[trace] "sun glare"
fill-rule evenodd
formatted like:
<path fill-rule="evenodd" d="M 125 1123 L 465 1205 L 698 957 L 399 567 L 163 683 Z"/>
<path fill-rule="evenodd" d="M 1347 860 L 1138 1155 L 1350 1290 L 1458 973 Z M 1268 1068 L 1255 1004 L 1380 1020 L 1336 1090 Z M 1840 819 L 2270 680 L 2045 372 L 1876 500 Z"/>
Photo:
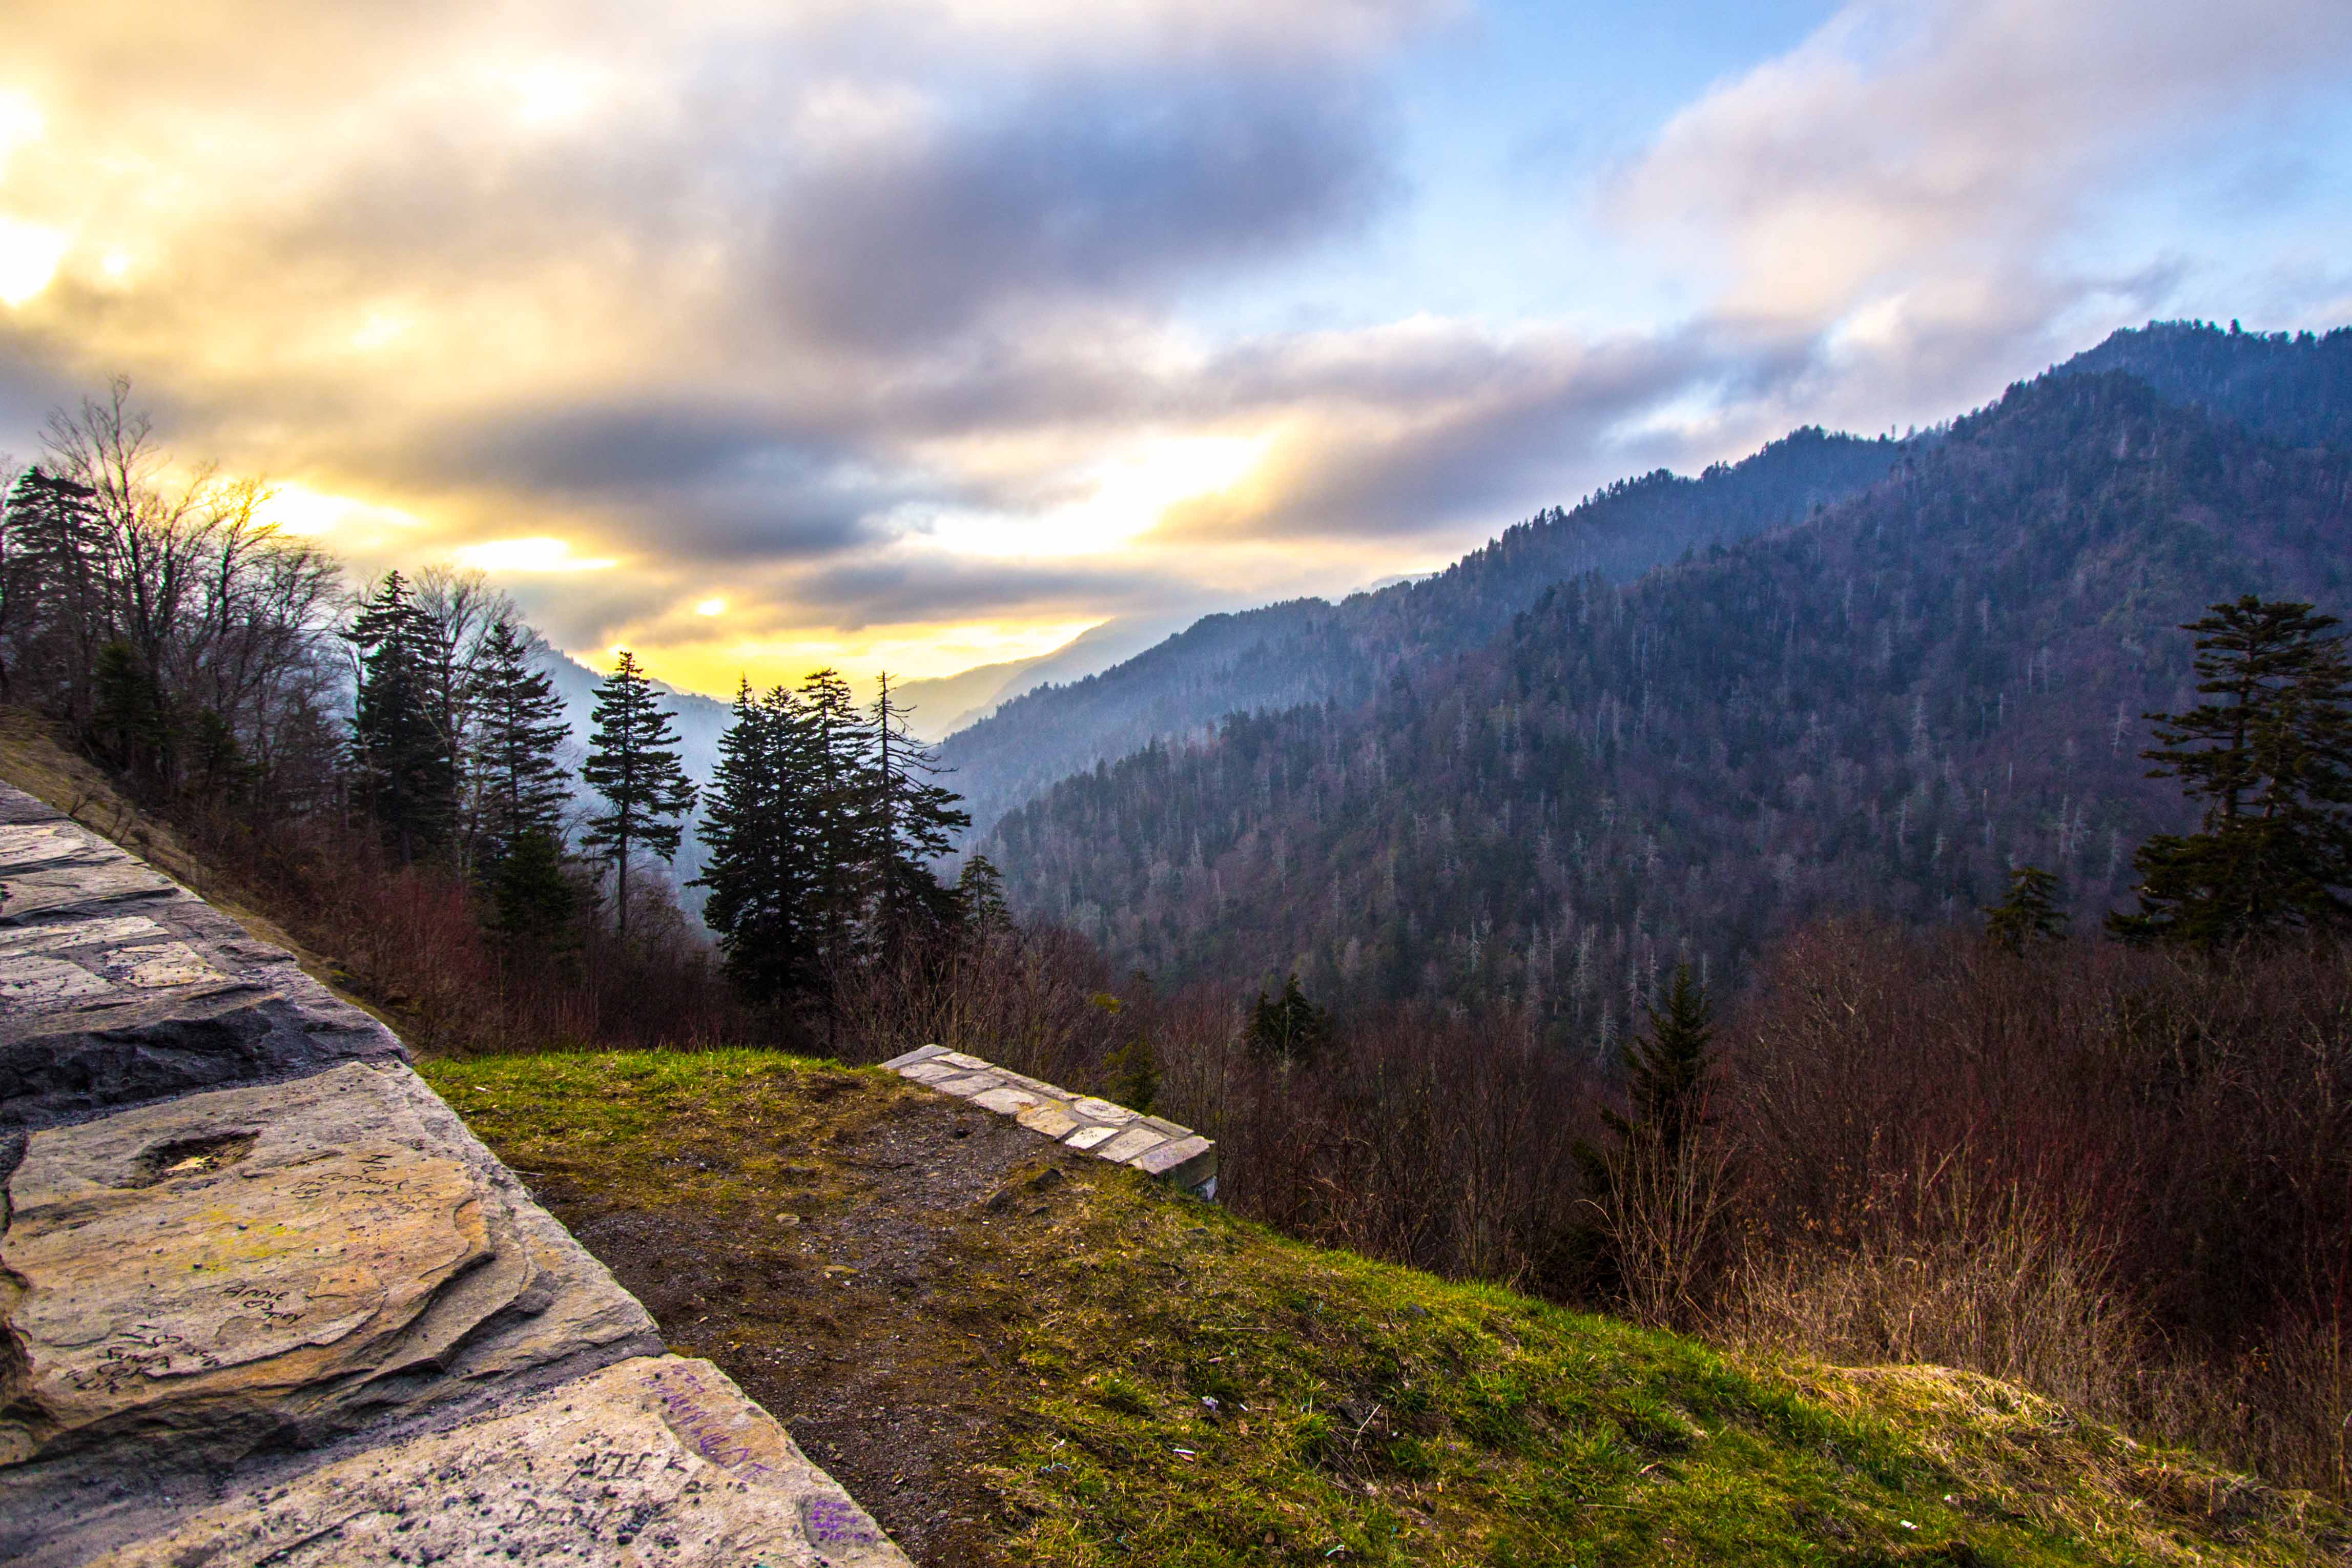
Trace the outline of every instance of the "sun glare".
<path fill-rule="evenodd" d="M 722 615 L 728 607 L 727 601 L 720 597 L 712 597 L 701 601 L 695 605 L 695 612 L 698 616 L 714 617 Z"/>
<path fill-rule="evenodd" d="M 379 310 L 370 312 L 349 340 L 354 348 L 363 351 L 370 351 L 382 347 L 396 339 L 408 330 L 408 318 L 395 313 Z"/>
<path fill-rule="evenodd" d="M 1084 476 L 1093 488 L 1086 498 L 1027 518 L 978 513 L 941 516 L 929 530 L 934 542 L 954 552 L 1000 556 L 1092 554 L 1116 549 L 1150 531 L 1174 505 L 1232 490 L 1255 470 L 1268 444 L 1268 437 L 1199 437 L 1160 440 L 1140 450 L 1103 462 Z"/>
<path fill-rule="evenodd" d="M 462 547 L 453 552 L 459 563 L 491 574 L 532 574 L 609 570 L 618 565 L 616 559 L 575 557 L 570 542 L 547 535 L 490 542 Z"/>
<path fill-rule="evenodd" d="M 14 219 L 0 217 L 0 303 L 18 308 L 43 291 L 52 280 L 69 243 L 67 236 L 56 230 Z"/>
<path fill-rule="evenodd" d="M 0 170 L 4 170 L 8 156 L 16 148 L 41 140 L 46 132 L 46 119 L 30 99 L 18 92 L 0 90 Z"/>
<path fill-rule="evenodd" d="M 507 77 L 518 117 L 527 124 L 546 125 L 574 119 L 584 113 L 594 101 L 596 83 L 589 72 L 574 66 L 550 61 L 511 73 Z"/>
<path fill-rule="evenodd" d="M 307 537 L 333 537 L 340 547 L 364 547 L 373 542 L 399 536 L 418 526 L 419 519 L 404 510 L 317 490 L 307 486 L 290 482 L 273 485 L 262 512 L 264 519 L 285 533 Z"/>

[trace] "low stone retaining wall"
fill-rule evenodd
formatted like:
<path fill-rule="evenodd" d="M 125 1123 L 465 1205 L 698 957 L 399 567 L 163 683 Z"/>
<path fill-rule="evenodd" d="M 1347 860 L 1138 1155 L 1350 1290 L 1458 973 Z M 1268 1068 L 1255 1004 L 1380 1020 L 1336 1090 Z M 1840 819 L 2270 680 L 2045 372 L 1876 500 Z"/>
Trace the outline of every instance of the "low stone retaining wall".
<path fill-rule="evenodd" d="M 929 1044 L 882 1064 L 899 1075 L 1007 1117 L 1071 1149 L 1142 1171 L 1209 1200 L 1215 1197 L 1218 1170 L 1217 1145 L 1182 1126 L 1093 1097 L 1077 1095 L 961 1052 Z"/>
<path fill-rule="evenodd" d="M 784 1568 L 907 1568 L 908 1561 L 866 1513 L 712 1363 L 666 1354 L 654 1322 L 412 1072 L 397 1038 L 193 894 L 24 794 L 0 784 L 0 1560 L 36 1565 L 546 1562 Z"/>

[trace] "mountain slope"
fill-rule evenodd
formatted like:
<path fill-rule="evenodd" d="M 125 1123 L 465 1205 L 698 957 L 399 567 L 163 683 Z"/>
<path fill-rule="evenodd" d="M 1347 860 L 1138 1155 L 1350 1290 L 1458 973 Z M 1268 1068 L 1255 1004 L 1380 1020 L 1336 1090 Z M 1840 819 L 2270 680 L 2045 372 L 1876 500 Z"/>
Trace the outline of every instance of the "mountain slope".
<path fill-rule="evenodd" d="M 2293 446 L 2352 446 L 2352 327 L 2325 333 L 2246 333 L 2195 322 L 2150 322 L 2143 329 L 2119 331 L 2057 368 L 2058 374 L 2126 372 L 2147 382 L 2162 396 L 2235 420 L 2251 431 Z"/>
<path fill-rule="evenodd" d="M 1528 998 L 1571 1035 L 1613 1034 L 1660 966 L 1687 953 L 1723 973 L 1790 923 L 1826 909 L 1865 908 L 1918 921 L 1966 917 L 1996 897 L 2011 863 L 2036 862 L 2062 874 L 2083 919 L 2125 891 L 2132 846 L 2184 816 L 2170 784 L 2143 778 L 2141 712 L 2187 701 L 2189 640 L 2172 628 L 2211 600 L 2245 592 L 2295 595 L 2352 610 L 2352 455 L 2281 447 L 2124 376 L 2068 374 L 2014 389 L 1870 491 L 1796 527 L 1720 550 L 1622 587 L 1592 574 L 1552 592 L 1490 647 L 1391 683 L 1361 709 L 1316 706 L 1230 721 L 1213 744 L 1153 750 L 1065 784 L 1003 822 L 982 849 L 1004 868 L 1019 906 L 1087 929 L 1124 962 L 1169 976 L 1297 971 L 1327 995 Z"/>
<path fill-rule="evenodd" d="M 1592 571 L 1624 583 L 1693 549 L 1751 537 L 1876 483 L 1898 460 L 1926 451 L 1935 435 L 1898 443 L 1804 430 L 1693 480 L 1662 471 L 1613 485 L 1570 510 L 1544 511 L 1428 582 L 1352 597 L 1335 606 L 1310 600 L 1214 620 L 1085 684 L 1038 692 L 950 739 L 945 759 L 961 771 L 956 785 L 972 798 L 977 834 L 1062 776 L 1131 753 L 1155 739 L 1203 735 L 1226 714 L 1333 699 L 1351 706 L 1382 687 L 1392 672 L 1475 647 L 1493 637 L 1550 585 Z M 2140 377 L 2168 401 L 2202 407 L 2289 445 L 2352 444 L 2352 328 L 2324 335 L 2252 334 L 2188 322 L 2156 323 L 2121 331 L 2055 369 L 2058 376 L 2126 372 Z"/>
<path fill-rule="evenodd" d="M 1227 714 L 1330 700 L 1355 704 L 1380 689 L 1392 671 L 1486 642 L 1551 584 L 1591 571 L 1626 581 L 1691 549 L 1746 537 L 1792 520 L 1884 477 L 1906 445 L 1809 430 L 1797 431 L 1737 465 L 1719 465 L 1695 480 L 1662 470 L 1608 487 L 1571 510 L 1541 512 L 1435 576 L 1349 597 L 1338 605 L 1308 598 L 1203 619 L 1150 650 L 1087 679 L 1028 693 L 946 741 L 940 754 L 972 808 L 976 834 L 1060 778 L 1140 749 L 1156 738 L 1202 734 Z"/>

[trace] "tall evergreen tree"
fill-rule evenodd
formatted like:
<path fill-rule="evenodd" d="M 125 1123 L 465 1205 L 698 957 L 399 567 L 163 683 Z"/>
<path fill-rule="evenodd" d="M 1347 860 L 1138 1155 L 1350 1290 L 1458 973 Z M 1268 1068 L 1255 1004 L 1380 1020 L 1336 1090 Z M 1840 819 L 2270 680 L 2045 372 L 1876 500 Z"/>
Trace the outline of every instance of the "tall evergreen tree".
<path fill-rule="evenodd" d="M 795 694 L 807 732 L 799 749 L 798 788 L 803 792 L 815 869 L 812 909 L 824 963 L 840 969 L 855 964 L 865 956 L 874 908 L 878 860 L 871 776 L 871 732 L 858 711 L 846 680 L 827 668 L 808 676 Z"/>
<path fill-rule="evenodd" d="M 1003 891 L 1002 873 L 986 857 L 974 853 L 964 861 L 956 884 L 955 892 L 960 903 L 959 922 L 967 932 L 982 932 L 1009 927 L 1012 915 Z"/>
<path fill-rule="evenodd" d="M 957 795 L 935 782 L 939 768 L 934 753 L 914 741 L 906 729 L 906 710 L 893 705 L 887 673 L 878 677 L 878 694 L 869 711 L 874 743 L 870 807 L 877 861 L 875 876 L 881 942 L 889 947 L 916 935 L 940 933 L 956 925 L 963 910 L 954 892 L 940 884 L 929 867 L 952 848 L 956 833 L 971 826 Z"/>
<path fill-rule="evenodd" d="M 93 674 L 95 699 L 93 734 L 116 765 L 136 779 L 151 784 L 165 783 L 172 776 L 173 718 L 163 689 L 129 643 L 117 638 L 100 647 Z"/>
<path fill-rule="evenodd" d="M 458 763 L 431 701 L 431 673 L 439 661 L 434 627 L 415 604 L 404 578 L 394 570 L 365 598 L 346 637 L 358 651 L 360 666 L 353 728 L 355 759 L 371 811 L 404 865 L 444 843 L 456 814 Z"/>
<path fill-rule="evenodd" d="M 1296 973 L 1291 973 L 1279 997 L 1270 997 L 1261 990 L 1252 1010 L 1248 1044 L 1253 1056 L 1287 1067 L 1306 1064 L 1318 1055 L 1330 1039 L 1333 1026 L 1328 1012 L 1306 997 Z"/>
<path fill-rule="evenodd" d="M 532 826 L 522 829 L 505 844 L 502 855 L 488 871 L 494 929 L 512 942 L 546 948 L 564 946 L 578 910 L 578 894 L 565 873 L 561 838 L 545 828 Z"/>
<path fill-rule="evenodd" d="M 2030 943 L 2063 937 L 2069 924 L 2067 913 L 2056 904 L 2058 878 L 2039 867 L 2024 866 L 2011 870 L 2009 890 L 2000 903 L 1985 909 L 1987 940 L 2011 954 L 2021 954 Z"/>
<path fill-rule="evenodd" d="M 697 884 L 709 889 L 703 919 L 718 935 L 729 974 L 750 996 L 767 1004 L 784 1003 L 821 984 L 817 823 L 812 787 L 813 728 L 802 703 L 781 686 L 756 697 L 746 681 L 739 686 L 732 722 L 719 742 L 719 756 L 700 830 L 708 858 Z"/>
<path fill-rule="evenodd" d="M 1614 1141 L 1603 1149 L 1580 1140 L 1572 1149 L 1582 1177 L 1589 1218 L 1576 1228 L 1575 1245 L 1601 1289 L 1614 1290 L 1623 1282 L 1623 1259 L 1619 1250 L 1625 1208 L 1643 1193 L 1676 1184 L 1659 1178 L 1683 1171 L 1694 1136 L 1706 1124 L 1705 1089 L 1713 1035 L 1712 1005 L 1687 963 L 1676 964 L 1664 998 L 1645 1005 L 1647 1037 L 1629 1042 L 1623 1055 L 1627 1097 L 1626 1114 L 1604 1109 L 1601 1114 Z"/>
<path fill-rule="evenodd" d="M 0 534 L 0 700 L 27 701 L 21 662 L 46 667 L 60 679 L 63 713 L 87 734 L 94 723 L 96 667 L 107 623 L 102 602 L 103 530 L 95 512 L 92 488 L 35 465 L 18 478 L 5 500 L 5 529 Z"/>
<path fill-rule="evenodd" d="M 667 859 L 675 857 L 683 833 L 679 819 L 693 806 L 698 792 L 685 775 L 675 749 L 679 741 L 649 681 L 629 650 L 622 650 L 616 668 L 596 690 L 591 745 L 581 778 L 605 801 L 608 810 L 587 819 L 583 841 L 601 852 L 615 869 L 618 932 L 625 937 L 629 910 L 630 858 L 641 850 Z"/>
<path fill-rule="evenodd" d="M 1636 1130 L 1654 1133 L 1662 1146 L 1672 1150 L 1701 1124 L 1704 1082 L 1713 1035 L 1712 1005 L 1686 962 L 1675 965 L 1662 1006 L 1654 1004 L 1646 1007 L 1647 1037 L 1629 1043 L 1626 1052 L 1628 1117 L 1603 1114 L 1621 1136 L 1632 1136 Z"/>
<path fill-rule="evenodd" d="M 2110 930 L 2128 942 L 2218 947 L 2309 928 L 2341 928 L 2352 921 L 2352 676 L 2335 616 L 2315 614 L 2311 604 L 2245 597 L 2211 605 L 2211 614 L 2182 628 L 2196 633 L 2198 691 L 2209 700 L 2184 714 L 2150 713 L 2159 744 L 2141 754 L 2157 764 L 2148 776 L 2179 778 L 2187 795 L 2204 803 L 2200 832 L 2153 837 L 2133 857 L 2142 879 L 2137 912 L 2109 916 Z"/>
<path fill-rule="evenodd" d="M 471 686 L 472 736 L 468 764 L 478 818 L 478 861 L 492 877 L 521 837 L 533 833 L 561 843 L 563 810 L 569 799 L 569 775 L 559 760 L 559 751 L 571 731 L 550 676 L 533 666 L 533 636 L 502 616 L 483 635 Z"/>

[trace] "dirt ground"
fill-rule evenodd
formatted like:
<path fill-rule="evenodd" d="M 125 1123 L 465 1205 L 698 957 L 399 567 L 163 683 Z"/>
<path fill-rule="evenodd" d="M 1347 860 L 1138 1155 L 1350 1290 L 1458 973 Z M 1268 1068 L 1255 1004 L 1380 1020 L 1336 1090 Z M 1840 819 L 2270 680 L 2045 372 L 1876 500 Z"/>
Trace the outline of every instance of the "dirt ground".
<path fill-rule="evenodd" d="M 971 1302 L 956 1284 L 991 1268 L 983 1243 L 989 1227 L 1018 1222 L 1034 1204 L 1013 1201 L 1015 1168 L 1040 1158 L 1043 1142 L 1012 1122 L 943 1099 L 899 1098 L 803 1168 L 805 1190 L 793 1194 L 795 1167 L 787 1163 L 735 1203 L 707 1206 L 637 1202 L 606 1185 L 550 1172 L 532 1181 L 541 1199 L 648 1307 L 673 1349 L 713 1359 L 788 1427 L 805 1451 L 841 1481 L 925 1568 L 957 1568 L 984 1561 L 982 1542 L 999 1531 L 993 1499 L 973 1474 L 993 1425 L 1006 1414 L 1007 1347 L 1002 1323 Z M 729 1151 L 714 1144 L 690 1152 L 701 1180 L 728 1178 Z"/>

